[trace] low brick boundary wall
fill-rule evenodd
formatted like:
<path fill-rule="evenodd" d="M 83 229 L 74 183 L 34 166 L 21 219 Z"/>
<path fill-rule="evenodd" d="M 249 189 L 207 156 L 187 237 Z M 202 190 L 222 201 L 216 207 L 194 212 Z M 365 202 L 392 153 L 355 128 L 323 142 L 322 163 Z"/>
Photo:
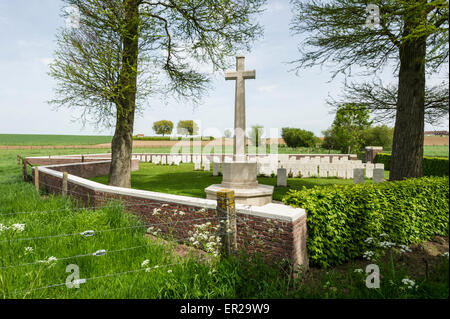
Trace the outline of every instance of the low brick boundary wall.
<path fill-rule="evenodd" d="M 109 161 L 98 161 L 87 163 L 60 164 L 49 166 L 33 167 L 33 181 L 36 168 L 39 174 L 39 185 L 49 193 L 60 194 L 62 189 L 63 171 L 68 172 L 68 194 L 81 201 L 87 206 L 98 207 L 113 199 L 122 201 L 127 211 L 139 216 L 148 224 L 160 224 L 153 229 L 159 233 L 170 234 L 176 239 L 186 239 L 196 230 L 195 226 L 209 222 L 216 227 L 218 223 L 216 209 L 217 201 L 148 191 L 109 186 L 91 181 L 76 175 L 80 174 L 86 177 L 92 177 L 92 172 L 99 174 L 104 172 L 109 165 Z M 306 247 L 307 230 L 306 225 L 306 213 L 303 209 L 273 203 L 258 207 L 236 204 L 238 247 L 244 249 L 249 253 L 262 253 L 268 260 L 277 261 L 287 260 L 295 266 L 300 265 L 308 269 L 308 257 Z"/>

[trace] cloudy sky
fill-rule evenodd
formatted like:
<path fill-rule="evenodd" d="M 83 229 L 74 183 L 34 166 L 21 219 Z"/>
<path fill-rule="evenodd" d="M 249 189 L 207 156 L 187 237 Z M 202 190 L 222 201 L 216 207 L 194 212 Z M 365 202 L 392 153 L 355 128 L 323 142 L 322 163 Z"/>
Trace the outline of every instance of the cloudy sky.
<path fill-rule="evenodd" d="M 63 26 L 65 22 L 61 15 L 63 4 L 61 0 L 0 0 L 0 36 L 2 43 L 0 54 L 0 134 L 14 133 L 39 134 L 77 134 L 81 135 L 96 134 L 109 135 L 113 133 L 112 129 L 97 128 L 89 124 L 84 127 L 81 122 L 75 120 L 79 112 L 64 109 L 56 110 L 45 102 L 53 98 L 54 81 L 47 75 L 48 65 L 52 60 L 55 44 L 55 36 L 59 27 Z M 259 19 L 265 30 L 264 38 L 256 42 L 251 52 L 241 52 L 246 58 L 246 69 L 256 69 L 256 79 L 246 81 L 247 127 L 258 124 L 268 128 L 297 127 L 312 131 L 321 137 L 321 132 L 329 127 L 334 117 L 326 103 L 327 96 L 338 97 L 343 87 L 343 78 L 338 77 L 330 82 L 332 69 L 326 66 L 303 70 L 297 75 L 289 70 L 293 67 L 287 63 L 298 58 L 297 46 L 300 40 L 298 36 L 292 36 L 289 31 L 289 25 L 292 15 L 288 0 L 270 0 L 267 9 Z M 234 119 L 234 81 L 225 81 L 223 73 L 216 73 L 214 77 L 213 86 L 200 105 L 194 107 L 174 100 L 161 101 L 156 98 L 151 100 L 142 115 L 136 120 L 134 132 L 153 136 L 152 123 L 157 120 L 168 119 L 176 124 L 179 120 L 192 119 L 198 121 L 201 125 L 204 135 L 220 135 L 227 128 L 232 128 Z M 396 82 L 389 69 L 382 74 L 377 75 L 387 82 Z M 427 126 L 426 130 L 439 129 L 448 129 L 448 122 L 438 127 Z M 435 77 L 433 81 L 440 82 L 443 77 Z"/>

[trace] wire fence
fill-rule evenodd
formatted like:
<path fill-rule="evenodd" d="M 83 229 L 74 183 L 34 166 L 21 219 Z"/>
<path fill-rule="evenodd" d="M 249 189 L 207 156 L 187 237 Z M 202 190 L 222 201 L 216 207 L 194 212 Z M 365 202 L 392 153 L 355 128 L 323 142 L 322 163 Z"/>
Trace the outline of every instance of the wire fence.
<path fill-rule="evenodd" d="M 198 211 L 192 211 L 193 215 L 197 215 L 202 209 L 204 217 L 187 218 L 188 212 L 185 217 L 169 218 L 163 221 L 120 227 L 101 229 L 90 229 L 74 232 L 53 234 L 37 236 L 12 238 L 0 241 L 0 249 L 2 244 L 8 243 L 8 248 L 12 243 L 47 239 L 81 237 L 95 238 L 99 234 L 123 231 L 131 231 L 137 229 L 147 229 L 147 234 L 151 228 L 164 226 L 173 230 L 178 226 L 176 235 L 183 238 L 174 238 L 172 233 L 157 232 L 158 237 L 170 244 L 186 243 L 194 248 L 199 248 L 194 245 L 195 238 L 191 235 L 187 237 L 182 235 L 194 231 L 195 227 L 207 223 L 215 225 L 215 229 L 212 233 L 213 237 L 223 239 L 227 236 L 233 235 L 238 227 L 253 227 L 248 224 L 248 220 L 236 214 L 233 218 L 235 222 L 236 229 L 223 228 L 221 223 L 225 221 L 230 222 L 230 217 L 208 216 L 211 212 L 211 208 L 204 208 L 198 207 Z M 137 209 L 138 213 L 145 214 L 140 208 L 147 207 L 149 215 L 154 215 L 155 209 L 161 211 L 161 218 L 172 217 L 174 215 L 164 215 L 179 210 L 169 206 L 169 204 L 139 202 L 135 203 L 123 203 L 117 198 L 106 198 L 102 195 L 82 193 L 73 188 L 67 190 L 67 195 L 76 195 L 82 198 L 101 199 L 106 205 L 98 206 L 75 207 L 71 206 L 55 209 L 39 211 L 31 211 L 9 212 L 0 213 L 0 218 L 14 216 L 26 216 L 34 214 L 48 214 L 61 212 L 103 209 L 116 207 L 126 209 Z M 128 252 L 160 245 L 156 240 L 142 245 L 112 249 L 107 247 L 90 252 L 86 252 L 64 257 L 54 258 L 54 262 L 73 260 L 79 258 L 97 258 L 101 256 L 117 254 L 123 252 Z M 81 284 L 89 281 L 120 276 L 133 273 L 140 273 L 152 271 L 159 268 L 172 266 L 181 264 L 182 262 L 174 263 L 121 271 L 108 274 L 81 279 L 75 282 Z M 25 267 L 29 267 L 47 262 L 46 260 L 37 260 L 31 262 L 0 266 L 0 271 L 11 271 Z M 34 291 L 43 290 L 67 285 L 67 281 L 25 290 L 17 290 L 11 293 L 15 296 L 21 294 L 26 295 Z M 48 184 L 40 180 L 41 185 L 49 190 L 62 191 L 62 187 Z M 167 240 L 163 235 L 172 237 Z M 107 204 L 107 200 L 114 201 Z"/>
<path fill-rule="evenodd" d="M 70 283 L 73 285 L 87 283 L 85 282 L 89 281 L 108 278 L 120 276 L 133 273 L 138 273 L 149 272 L 158 269 L 167 267 L 171 267 L 182 264 L 180 263 L 182 262 L 162 265 L 157 265 L 152 267 L 148 267 L 120 272 L 113 273 L 105 275 L 98 276 L 80 279 L 78 279 Z M 68 286 L 68 281 L 63 283 L 59 283 L 31 289 L 25 290 L 21 290 L 12 292 L 12 295 L 22 294 L 26 294 L 35 291 L 47 289 L 64 286 Z"/>

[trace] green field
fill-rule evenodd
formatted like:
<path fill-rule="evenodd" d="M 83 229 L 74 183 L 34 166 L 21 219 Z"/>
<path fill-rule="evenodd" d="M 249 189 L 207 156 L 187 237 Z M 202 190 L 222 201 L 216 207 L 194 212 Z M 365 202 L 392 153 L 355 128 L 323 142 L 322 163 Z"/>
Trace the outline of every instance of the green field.
<path fill-rule="evenodd" d="M 424 148 L 424 156 L 437 157 L 449 157 L 449 145 L 425 145 Z M 389 151 L 383 151 L 383 153 L 387 153 L 390 154 L 393 152 Z"/>
<path fill-rule="evenodd" d="M 289 276 L 291 270 L 285 266 L 267 263 L 257 258 L 250 260 L 244 255 L 228 258 L 203 260 L 197 255 L 180 256 L 173 241 L 161 242 L 144 236 L 146 228 L 141 221 L 114 202 L 102 209 L 80 209 L 78 204 L 69 198 L 44 194 L 38 195 L 32 184 L 21 181 L 21 167 L 16 164 L 17 150 L 0 150 L 0 248 L 0 298 L 171 298 L 414 298 L 448 298 L 448 258 L 442 257 L 441 262 L 430 264 L 426 275 L 419 273 L 415 263 L 411 262 L 408 256 L 401 255 L 375 261 L 383 275 L 380 289 L 367 289 L 364 284 L 364 274 L 358 273 L 354 269 L 364 269 L 368 261 L 355 260 L 335 268 L 323 269 L 313 268 L 305 275 L 294 279 Z M 178 188 L 180 193 L 196 195 L 203 185 L 215 181 L 210 172 L 193 172 L 193 166 L 188 164 L 177 167 L 142 164 L 142 170 L 133 174 L 134 179 L 140 175 L 142 185 L 158 184 L 158 189 L 163 190 L 162 178 L 173 172 L 175 178 L 167 180 L 167 191 Z M 103 149 L 59 149 L 55 150 L 24 150 L 20 155 L 27 156 L 100 153 Z M 81 278 L 89 279 L 78 289 L 70 289 L 65 286 L 68 265 L 78 265 Z M 311 184 L 345 182 L 324 179 L 315 181 L 311 179 L 297 184 L 292 179 L 288 181 L 292 187 Z M 405 290 L 401 280 L 406 277 L 414 278 L 420 289 Z M 92 229 L 100 232 L 91 237 L 78 236 L 81 232 Z M 24 224 L 24 231 L 12 230 L 12 224 Z M 106 255 L 93 256 L 94 251 L 107 250 Z M 260 182 L 273 183 L 275 179 L 265 178 Z M 143 260 L 148 260 L 148 264 L 142 268 Z M 188 175 L 189 182 L 183 180 Z M 172 172 L 168 169 L 180 170 Z"/>
<path fill-rule="evenodd" d="M 31 145 L 35 146 L 54 145 L 92 145 L 106 143 L 110 143 L 112 139 L 112 136 L 102 136 L 94 135 L 96 136 L 78 135 L 45 135 L 23 134 L 0 134 L 0 145 L 22 145 L 27 146 Z"/>

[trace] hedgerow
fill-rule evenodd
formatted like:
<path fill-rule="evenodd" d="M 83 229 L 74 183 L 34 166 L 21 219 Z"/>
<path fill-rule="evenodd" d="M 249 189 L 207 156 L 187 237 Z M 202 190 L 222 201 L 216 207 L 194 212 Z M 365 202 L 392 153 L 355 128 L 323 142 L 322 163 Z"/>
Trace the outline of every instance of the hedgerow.
<path fill-rule="evenodd" d="M 428 157 L 426 155 L 423 159 L 423 176 L 449 176 L 449 159 L 440 157 Z M 390 166 L 391 154 L 381 153 L 376 154 L 375 163 L 383 163 L 385 170 L 390 170 Z"/>
<path fill-rule="evenodd" d="M 418 179 L 409 179 L 401 181 L 376 184 L 344 185 L 325 187 L 317 187 L 297 191 L 291 190 L 283 199 L 283 203 L 296 207 L 304 208 L 308 214 L 307 221 L 308 232 L 307 247 L 311 263 L 324 267 L 343 263 L 354 258 L 361 257 L 368 248 L 365 240 L 369 237 L 377 237 L 381 234 L 387 234 L 390 241 L 400 244 L 407 244 L 416 243 L 430 239 L 436 235 L 449 236 L 449 177 L 426 177 Z"/>

